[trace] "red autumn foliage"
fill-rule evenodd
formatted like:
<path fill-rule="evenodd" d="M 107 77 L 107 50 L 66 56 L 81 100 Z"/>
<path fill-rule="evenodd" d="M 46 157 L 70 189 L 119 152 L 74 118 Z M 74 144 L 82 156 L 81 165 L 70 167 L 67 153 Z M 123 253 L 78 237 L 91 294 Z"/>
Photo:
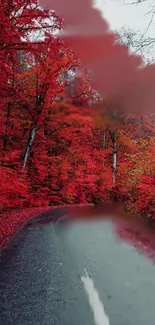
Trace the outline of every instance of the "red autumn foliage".
<path fill-rule="evenodd" d="M 71 40 L 70 32 L 67 26 L 76 25 L 80 18 L 80 33 L 91 31 L 90 21 L 95 18 L 98 22 L 96 26 L 96 34 L 91 37 L 72 35 L 75 41 L 70 50 L 55 33 L 62 28 L 63 20 L 52 11 L 41 9 L 35 0 L 26 3 L 22 0 L 13 0 L 11 6 L 9 1 L 1 2 L 0 7 L 1 26 L 0 37 L 0 65 L 1 73 L 0 94 L 1 98 L 0 109 L 0 174 L 1 178 L 0 197 L 1 224 L 0 237 L 1 243 L 6 243 L 7 238 L 27 219 L 48 206 L 89 203 L 96 204 L 114 200 L 122 201 L 131 215 L 137 215 L 149 221 L 154 219 L 154 184 L 155 180 L 154 159 L 154 115 L 143 116 L 127 114 L 131 105 L 131 112 L 144 98 L 134 93 L 133 86 L 140 88 L 139 76 L 135 77 L 131 89 L 128 84 L 132 77 L 129 72 L 135 73 L 135 68 L 139 62 L 139 58 L 135 57 L 129 61 L 127 49 L 120 45 L 112 46 L 115 36 L 109 33 L 107 24 L 99 15 L 98 11 L 88 10 L 89 15 L 81 14 L 81 2 L 76 3 L 76 18 L 67 11 L 62 13 L 67 22 L 64 31 L 64 40 L 70 44 Z M 91 86 L 91 77 L 89 71 L 81 66 L 80 62 L 71 49 L 76 50 L 79 56 L 86 65 L 97 73 L 93 82 L 99 86 L 99 90 L 104 91 L 106 101 L 105 105 L 98 94 Z M 144 76 L 147 71 L 151 71 L 145 79 L 146 89 L 148 85 L 148 79 L 152 76 L 153 66 L 149 69 L 144 69 L 137 74 Z M 18 212 L 9 212 L 14 209 L 22 209 L 27 207 L 41 209 Z M 97 38 L 98 28 L 101 23 L 103 28 L 103 35 Z M 96 50 L 89 52 L 89 61 L 87 52 L 90 45 Z M 116 113 L 113 106 L 107 112 L 107 102 L 109 106 L 115 103 Z M 121 89 L 122 83 L 126 84 L 126 88 Z M 89 9 L 90 2 L 84 2 Z M 132 98 L 132 106 L 129 98 L 129 93 Z M 150 100 L 148 108 L 152 109 Z M 59 1 L 55 1 L 55 5 L 59 5 Z M 120 54 L 120 60 L 115 64 Z M 112 70 L 111 65 L 117 67 Z M 63 6 L 57 8 L 64 10 Z M 121 111 L 126 113 L 122 116 Z"/>
<path fill-rule="evenodd" d="M 42 208 L 40 207 L 38 208 L 32 208 L 22 209 L 10 211 L 4 213 L 0 213 L 0 247 L 5 245 L 8 241 L 14 234 L 14 233 L 24 225 L 24 223 L 31 219 L 31 218 L 37 214 L 41 213 L 43 211 L 49 210 L 49 207 L 45 208 L 47 207 Z"/>

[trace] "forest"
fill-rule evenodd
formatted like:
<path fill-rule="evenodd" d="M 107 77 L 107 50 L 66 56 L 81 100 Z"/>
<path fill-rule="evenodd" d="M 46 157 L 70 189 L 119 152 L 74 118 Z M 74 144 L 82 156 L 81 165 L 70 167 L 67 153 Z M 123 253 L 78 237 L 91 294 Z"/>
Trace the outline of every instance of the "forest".
<path fill-rule="evenodd" d="M 63 30 L 63 19 L 50 10 L 41 8 L 36 0 L 27 1 L 23 0 L 0 0 L 0 69 L 1 73 L 0 90 L 0 176 L 1 180 L 0 193 L 0 222 L 2 235 L 21 220 L 15 220 L 15 214 L 6 226 L 9 220 L 5 217 L 8 212 L 25 208 L 46 208 L 50 206 L 90 203 L 96 204 L 107 201 L 121 201 L 125 206 L 126 210 L 135 215 L 150 220 L 154 220 L 155 203 L 155 114 L 124 114 L 108 110 L 103 100 L 90 84 L 91 74 L 81 63 L 79 59 L 58 35 L 58 31 Z"/>

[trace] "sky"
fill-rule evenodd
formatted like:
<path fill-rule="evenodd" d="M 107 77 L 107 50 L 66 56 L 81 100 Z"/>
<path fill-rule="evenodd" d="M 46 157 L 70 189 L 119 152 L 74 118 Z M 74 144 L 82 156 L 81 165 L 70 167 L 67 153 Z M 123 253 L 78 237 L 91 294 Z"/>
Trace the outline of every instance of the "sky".
<path fill-rule="evenodd" d="M 137 5 L 133 5 L 132 3 L 138 0 L 94 0 L 95 6 L 99 8 L 102 12 L 103 16 L 106 18 L 109 23 L 112 30 L 119 31 L 124 27 L 128 30 L 128 29 L 132 30 L 136 32 L 135 40 L 139 41 L 144 34 L 145 38 L 151 37 L 155 38 L 155 0 L 141 0 L 142 2 Z M 155 62 L 155 42 L 149 46 L 142 47 L 137 53 L 142 55 L 146 64 Z M 130 47 L 131 52 L 135 52 L 136 47 Z M 151 23 L 153 9 L 154 7 L 154 16 Z"/>
<path fill-rule="evenodd" d="M 151 18 L 151 12 L 149 15 L 148 13 L 152 8 L 154 0 L 147 0 L 137 5 L 126 4 L 133 2 L 132 0 L 96 0 L 96 5 L 102 10 L 104 17 L 108 20 L 110 24 L 112 29 L 116 29 L 118 30 L 122 28 L 123 27 L 128 27 L 135 30 L 135 31 L 139 31 L 143 33 L 146 30 Z M 155 20 L 151 25 L 148 31 L 148 35 L 152 36 L 154 34 L 155 26 Z"/>

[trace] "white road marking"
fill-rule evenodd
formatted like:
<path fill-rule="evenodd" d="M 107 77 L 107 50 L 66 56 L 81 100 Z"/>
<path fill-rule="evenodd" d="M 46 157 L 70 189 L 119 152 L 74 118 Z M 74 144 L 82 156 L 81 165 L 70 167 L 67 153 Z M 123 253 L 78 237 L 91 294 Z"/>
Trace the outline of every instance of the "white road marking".
<path fill-rule="evenodd" d="M 85 271 L 86 275 L 82 277 L 81 278 L 82 281 L 84 285 L 84 288 L 88 296 L 90 306 L 93 312 L 94 316 L 94 320 L 96 325 L 110 325 L 109 319 L 104 310 L 104 306 L 99 297 L 99 295 L 94 285 L 94 283 L 92 279 L 89 276 L 85 268 Z"/>

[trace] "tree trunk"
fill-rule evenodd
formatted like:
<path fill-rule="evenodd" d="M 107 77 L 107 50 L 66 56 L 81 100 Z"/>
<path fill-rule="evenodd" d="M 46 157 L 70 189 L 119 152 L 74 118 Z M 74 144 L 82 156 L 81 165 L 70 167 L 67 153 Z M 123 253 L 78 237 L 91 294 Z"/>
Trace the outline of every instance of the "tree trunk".
<path fill-rule="evenodd" d="M 113 181 L 114 185 L 116 183 L 116 179 L 117 165 L 117 145 L 116 130 L 113 134 Z"/>
<path fill-rule="evenodd" d="M 23 164 L 21 170 L 23 171 L 25 169 L 29 155 L 33 142 L 34 141 L 37 129 L 37 126 L 33 125 L 31 130 L 30 133 L 29 139 L 28 142 L 24 155 L 23 160 Z"/>
<path fill-rule="evenodd" d="M 112 170 L 113 182 L 115 185 L 116 181 L 117 165 L 117 150 L 118 152 L 117 145 L 117 130 L 112 130 L 114 131 L 109 130 L 110 137 L 112 142 Z"/>
<path fill-rule="evenodd" d="M 103 149 L 107 149 L 107 142 L 106 131 L 104 131 L 103 138 Z"/>

